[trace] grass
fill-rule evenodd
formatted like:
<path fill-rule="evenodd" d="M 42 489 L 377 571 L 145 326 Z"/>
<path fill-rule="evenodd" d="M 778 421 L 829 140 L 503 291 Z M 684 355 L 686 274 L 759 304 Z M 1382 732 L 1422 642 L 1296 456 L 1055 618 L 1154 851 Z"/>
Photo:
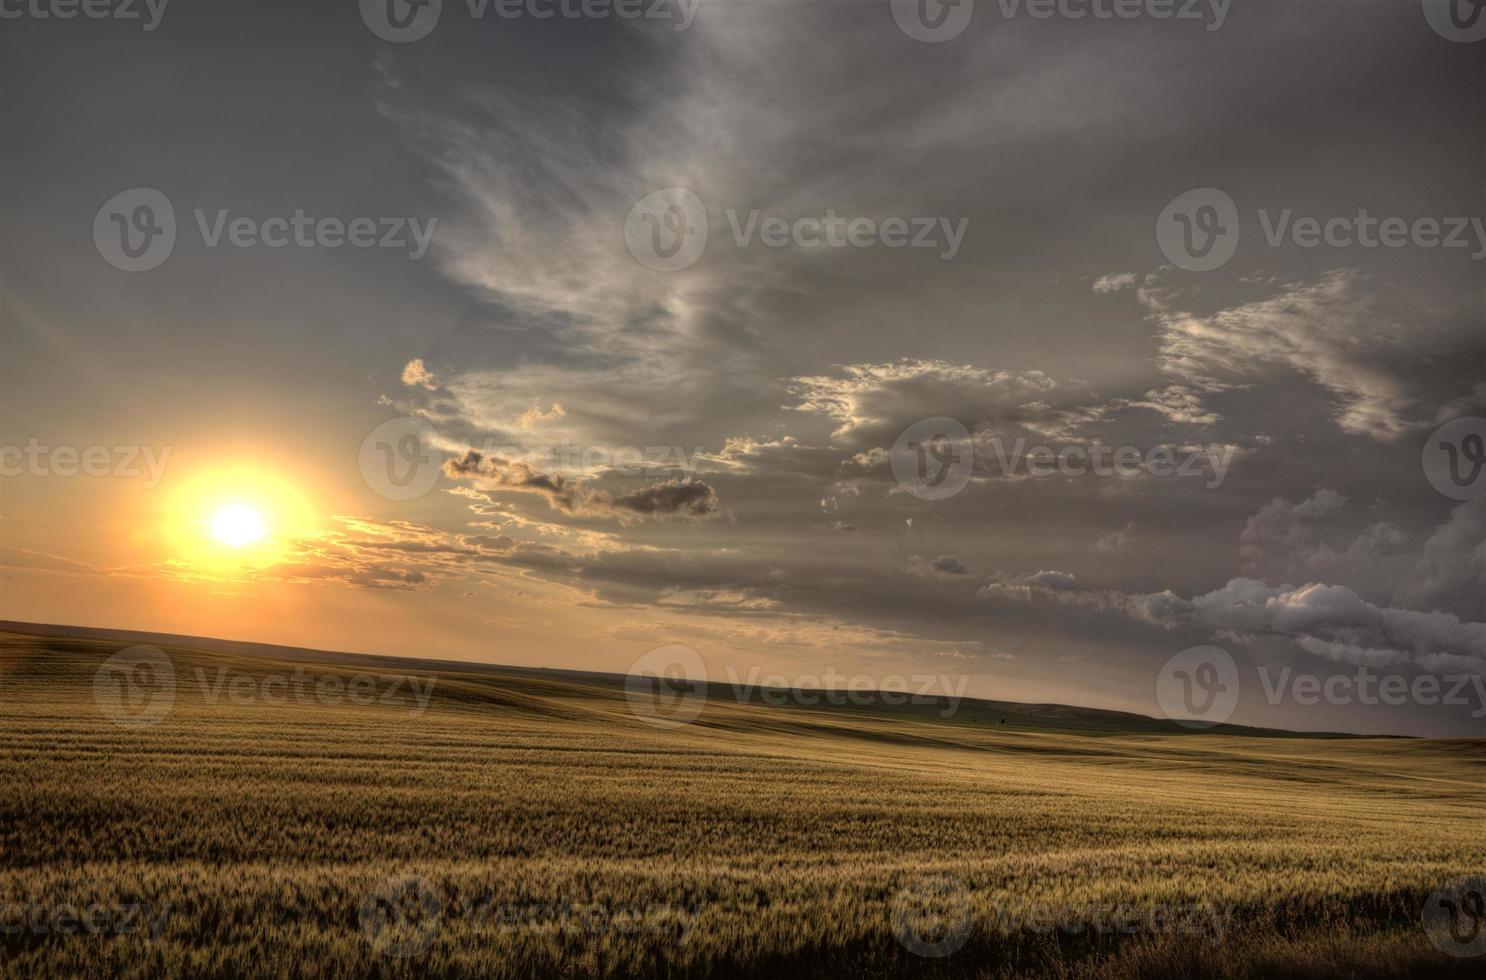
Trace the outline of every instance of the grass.
<path fill-rule="evenodd" d="M 528 671 L 439 668 L 426 712 L 404 704 L 270 704 L 257 697 L 211 701 L 197 677 L 366 674 L 373 661 L 312 663 L 168 647 L 177 680 L 174 708 L 154 726 L 123 728 L 106 718 L 94 698 L 94 673 L 121 642 L 0 634 L 0 906 L 147 906 L 160 934 L 61 935 L 25 927 L 0 936 L 0 972 L 7 976 L 548 976 L 1337 977 L 1478 975 L 1483 961 L 1442 955 L 1418 923 L 1427 895 L 1453 879 L 1486 870 L 1486 741 L 1294 738 L 1117 731 L 1106 715 L 1054 713 L 1060 724 L 981 724 L 924 712 L 784 708 L 711 699 L 695 724 L 664 730 L 634 718 L 614 681 Z M 1182 916 L 1229 915 L 1225 928 L 1094 930 L 1090 923 L 1120 916 L 1148 923 L 1152 910 Z M 944 958 L 914 956 L 897 934 L 922 942 L 959 946 Z M 1068 931 L 1017 918 L 1041 914 L 1068 919 Z M 387 663 L 381 674 L 408 674 L 407 662 Z"/>

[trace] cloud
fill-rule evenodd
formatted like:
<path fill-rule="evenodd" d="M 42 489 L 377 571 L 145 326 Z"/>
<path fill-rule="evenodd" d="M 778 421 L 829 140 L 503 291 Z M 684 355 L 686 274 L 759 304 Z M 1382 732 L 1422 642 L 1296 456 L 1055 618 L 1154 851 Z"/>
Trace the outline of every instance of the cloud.
<path fill-rule="evenodd" d="M 1373 605 L 1346 587 L 1318 583 L 1270 586 L 1252 579 L 1234 579 L 1221 589 L 1192 599 L 1187 608 L 1176 611 L 1205 626 L 1251 636 L 1274 635 L 1289 638 L 1312 652 L 1324 649 L 1329 657 L 1355 663 L 1410 663 L 1429 671 L 1464 670 L 1486 673 L 1486 624 L 1464 622 L 1452 613 L 1423 612 Z"/>
<path fill-rule="evenodd" d="M 437 388 L 437 382 L 434 375 L 427 368 L 421 358 L 414 358 L 405 365 L 401 375 L 401 380 L 404 385 L 410 387 L 415 386 L 433 390 Z"/>
<path fill-rule="evenodd" d="M 1436 529 L 1413 555 L 1413 562 L 1408 572 L 1395 588 L 1393 598 L 1396 603 L 1417 608 L 1445 608 L 1476 618 L 1486 619 L 1486 498 L 1460 504 L 1454 508 L 1448 521 Z"/>
<path fill-rule="evenodd" d="M 654 515 L 683 514 L 694 517 L 702 517 L 713 513 L 717 510 L 718 500 L 716 492 L 706 483 L 688 480 L 673 480 L 619 495 L 613 499 L 613 506 L 639 514 Z"/>
<path fill-rule="evenodd" d="M 1454 507 L 1448 520 L 1423 539 L 1385 521 L 1371 522 L 1357 530 L 1351 527 L 1347 497 L 1324 488 L 1299 504 L 1277 497 L 1248 520 L 1240 537 L 1240 554 L 1245 572 L 1272 581 L 1324 581 L 1347 585 L 1370 600 L 1404 608 L 1439 609 L 1474 618 L 1486 618 L 1486 499 L 1467 502 Z"/>
<path fill-rule="evenodd" d="M 1094 293 L 1104 295 L 1132 289 L 1134 288 L 1139 277 L 1135 272 L 1105 275 L 1095 281 L 1092 288 Z"/>
<path fill-rule="evenodd" d="M 518 423 L 522 429 L 531 429 L 537 424 L 561 419 L 565 417 L 566 413 L 561 404 L 554 401 L 547 412 L 543 412 L 538 406 L 534 406 L 519 417 Z"/>
<path fill-rule="evenodd" d="M 1184 384 L 1173 384 L 1147 391 L 1143 399 L 1119 402 L 1116 407 L 1141 408 L 1155 412 L 1171 421 L 1193 425 L 1209 425 L 1219 421 L 1221 417 L 1204 406 L 1202 393 Z"/>
<path fill-rule="evenodd" d="M 1075 575 L 1066 572 L 1054 570 L 1045 570 L 1033 573 L 1001 574 L 993 576 L 977 591 L 980 597 L 1008 596 L 1023 599 L 1041 595 L 1045 596 L 1057 593 L 1076 593 L 1079 589 Z"/>
<path fill-rule="evenodd" d="M 629 514 L 645 516 L 681 515 L 691 517 L 704 517 L 717 511 L 718 497 L 711 486 L 700 481 L 673 480 L 617 495 L 558 474 L 541 473 L 525 462 L 486 455 L 471 449 L 461 458 L 445 460 L 443 472 L 452 479 L 472 479 L 488 489 L 539 494 L 552 508 L 572 515 L 598 515 Z"/>
<path fill-rule="evenodd" d="M 466 546 L 483 550 L 494 551 L 508 551 L 515 547 L 516 543 L 514 539 L 506 535 L 493 536 L 489 535 L 466 535 L 462 539 Z"/>
<path fill-rule="evenodd" d="M 1108 554 L 1122 554 L 1128 546 L 1133 536 L 1135 525 L 1132 521 L 1122 528 L 1103 536 L 1097 541 L 1095 546 L 1097 551 Z"/>
<path fill-rule="evenodd" d="M 785 387 L 795 400 L 785 407 L 792 411 L 822 415 L 837 425 L 831 437 L 840 445 L 880 447 L 891 442 L 904 427 L 921 419 L 936 416 L 956 418 L 973 428 L 977 423 L 994 421 L 1017 422 L 1038 432 L 1059 432 L 1087 414 L 1074 409 L 1089 398 L 1087 391 L 1060 382 L 1041 371 L 988 370 L 967 364 L 906 358 L 895 362 L 839 365 L 834 373 L 790 378 Z"/>
<path fill-rule="evenodd" d="M 1230 390 L 1263 370 L 1292 369 L 1328 391 L 1337 400 L 1333 418 L 1344 432 L 1387 441 L 1422 423 L 1411 416 L 1419 400 L 1407 373 L 1398 368 L 1397 357 L 1406 349 L 1411 330 L 1406 324 L 1384 312 L 1366 276 L 1354 269 L 1337 269 L 1316 279 L 1281 284 L 1273 295 L 1204 315 L 1182 310 L 1177 293 L 1152 276 L 1138 294 L 1159 327 L 1160 367 L 1187 389 L 1210 393 Z"/>
<path fill-rule="evenodd" d="M 967 568 L 954 555 L 942 555 L 928 562 L 928 567 L 933 571 L 943 575 L 962 576 L 969 573 Z"/>

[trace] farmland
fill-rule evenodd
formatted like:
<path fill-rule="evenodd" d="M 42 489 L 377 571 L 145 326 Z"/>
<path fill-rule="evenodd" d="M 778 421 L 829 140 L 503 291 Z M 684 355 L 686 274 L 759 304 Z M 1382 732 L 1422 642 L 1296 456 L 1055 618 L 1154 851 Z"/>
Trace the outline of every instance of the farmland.
<path fill-rule="evenodd" d="M 785 976 L 1476 976 L 1482 960 L 1440 951 L 1419 921 L 1432 892 L 1486 868 L 1486 740 L 1318 739 L 1166 732 L 1155 723 L 1121 732 L 1117 715 L 1034 713 L 982 724 L 973 704 L 949 719 L 932 712 L 765 706 L 710 698 L 692 723 L 659 727 L 634 712 L 614 678 L 310 655 L 292 659 L 165 646 L 175 694 L 164 712 L 99 678 L 101 665 L 128 642 L 0 633 L 0 910 L 0 972 L 7 976 Z"/>

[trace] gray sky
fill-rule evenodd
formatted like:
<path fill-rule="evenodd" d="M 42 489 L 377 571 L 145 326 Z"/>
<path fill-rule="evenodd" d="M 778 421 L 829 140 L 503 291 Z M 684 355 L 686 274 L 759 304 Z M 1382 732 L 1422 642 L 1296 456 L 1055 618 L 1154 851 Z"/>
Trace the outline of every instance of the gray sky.
<path fill-rule="evenodd" d="M 655 18 L 503 17 L 446 0 L 426 36 L 394 43 L 376 34 L 377 4 L 172 1 L 150 31 L 138 20 L 2 20 L 3 445 L 141 445 L 172 452 L 162 480 L 6 476 L 0 506 L 5 617 L 221 634 L 345 649 L 622 670 L 648 649 L 675 642 L 698 650 L 713 675 L 759 666 L 792 678 L 826 669 L 966 675 L 973 695 L 1156 711 L 1163 664 L 1186 647 L 1214 643 L 1233 657 L 1244 692 L 1233 721 L 1301 728 L 1480 734 L 1482 706 L 1269 703 L 1261 671 L 1480 678 L 1486 663 L 1486 502 L 1442 495 L 1420 465 L 1442 423 L 1486 414 L 1484 42 L 1446 39 L 1416 2 L 1260 2 L 1193 8 L 1203 19 L 1039 19 L 979 0 L 962 34 L 935 44 L 909 37 L 888 3 L 730 2 L 658 5 Z M 160 529 L 214 493 L 196 489 L 238 464 L 291 491 L 247 488 L 286 514 L 261 562 L 219 561 Z M 1186 272 L 1160 246 L 1157 221 L 1173 198 L 1196 188 L 1220 188 L 1237 208 L 1237 252 L 1217 269 Z M 173 206 L 176 242 L 162 263 L 139 273 L 115 268 L 94 241 L 100 207 L 130 188 L 154 188 Z M 390 247 L 208 244 L 215 223 L 248 217 L 256 235 L 299 209 L 311 219 L 413 219 L 433 235 L 423 255 L 404 224 Z M 426 495 L 390 500 L 366 476 L 362 444 L 380 422 L 419 417 L 444 470 Z M 915 423 L 941 416 L 965 426 L 963 490 L 930 500 L 895 476 L 893 447 Z M 1195 475 L 1027 475 L 1026 447 L 1170 447 Z M 1302 219 L 1356 218 L 1465 220 L 1460 246 L 1303 244 Z M 706 249 L 687 267 L 661 272 L 642 262 L 651 224 L 665 244 L 676 219 L 707 228 Z M 699 210 L 631 210 L 660 188 L 686 188 Z M 827 216 L 858 220 L 856 243 L 813 245 Z M 649 474 L 615 472 L 620 446 L 670 464 Z M 767 219 L 782 218 L 805 237 L 769 246 Z M 924 245 L 889 248 L 893 217 Z M 541 450 L 563 443 L 590 452 L 565 461 Z"/>

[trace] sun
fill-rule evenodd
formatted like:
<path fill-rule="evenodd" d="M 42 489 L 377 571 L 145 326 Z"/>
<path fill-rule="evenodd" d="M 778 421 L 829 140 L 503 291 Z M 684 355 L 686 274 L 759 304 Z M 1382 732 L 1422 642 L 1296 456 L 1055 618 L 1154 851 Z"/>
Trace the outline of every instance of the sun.
<path fill-rule="evenodd" d="M 235 502 L 222 505 L 212 515 L 209 525 L 209 535 L 219 542 L 233 548 L 242 548 L 260 541 L 267 533 L 267 525 L 259 511 L 246 503 Z"/>
<path fill-rule="evenodd" d="M 304 542 L 315 535 L 321 524 L 311 500 L 312 486 L 307 479 L 270 457 L 254 457 L 199 470 L 174 485 L 160 512 L 162 535 L 173 551 L 175 567 L 184 573 L 206 577 L 232 577 L 296 559 Z"/>

